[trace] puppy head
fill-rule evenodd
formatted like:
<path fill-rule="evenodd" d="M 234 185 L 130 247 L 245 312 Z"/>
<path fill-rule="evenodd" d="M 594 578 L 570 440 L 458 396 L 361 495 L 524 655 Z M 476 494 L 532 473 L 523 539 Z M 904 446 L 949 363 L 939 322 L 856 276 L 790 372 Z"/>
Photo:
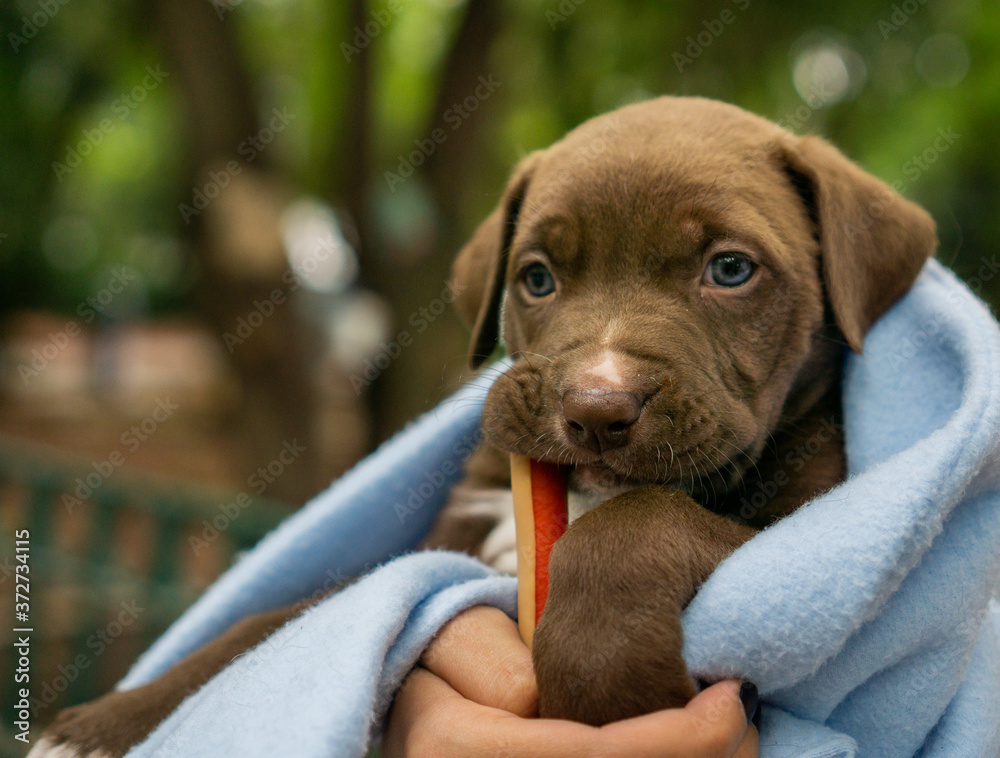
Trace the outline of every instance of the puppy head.
<path fill-rule="evenodd" d="M 868 327 L 904 293 L 937 245 L 933 223 L 927 213 L 860 169 L 819 138 L 800 138 L 738 108 L 700 98 L 660 98 L 590 120 L 548 149 L 531 155 L 516 169 L 501 202 L 459 254 L 454 267 L 459 311 L 474 328 L 470 360 L 476 367 L 494 350 L 501 333 L 515 365 L 491 389 L 483 417 L 488 440 L 501 449 L 576 466 L 578 487 L 606 492 L 643 483 L 673 484 L 695 494 L 707 486 L 728 488 L 755 462 L 781 421 L 802 412 L 835 383 L 841 340 L 859 352 Z"/>

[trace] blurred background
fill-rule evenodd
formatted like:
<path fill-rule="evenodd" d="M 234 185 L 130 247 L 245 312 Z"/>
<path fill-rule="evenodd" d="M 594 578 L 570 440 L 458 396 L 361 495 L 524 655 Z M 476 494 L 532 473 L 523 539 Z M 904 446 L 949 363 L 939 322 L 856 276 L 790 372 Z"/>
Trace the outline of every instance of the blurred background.
<path fill-rule="evenodd" d="M 452 254 L 497 200 L 511 165 L 594 114 L 663 93 L 702 95 L 735 103 L 802 133 L 825 134 L 862 165 L 929 209 L 939 224 L 941 258 L 987 301 L 999 302 L 1000 264 L 990 241 L 1000 237 L 1000 151 L 996 137 L 1000 105 L 1000 6 L 985 0 L 807 3 L 766 0 L 685 0 L 671 3 L 498 0 L 14 0 L 0 7 L 0 515 L 3 527 L 0 595 L 5 609 L 14 607 L 14 530 L 31 529 L 34 736 L 57 708 L 108 690 L 142 649 L 238 554 L 394 431 L 453 391 L 464 378 L 466 332 L 451 311 L 447 279 Z M 7 624 L 0 630 L 3 713 L 12 713 L 14 663 Z M 19 754 L 5 717 L 3 741 Z"/>

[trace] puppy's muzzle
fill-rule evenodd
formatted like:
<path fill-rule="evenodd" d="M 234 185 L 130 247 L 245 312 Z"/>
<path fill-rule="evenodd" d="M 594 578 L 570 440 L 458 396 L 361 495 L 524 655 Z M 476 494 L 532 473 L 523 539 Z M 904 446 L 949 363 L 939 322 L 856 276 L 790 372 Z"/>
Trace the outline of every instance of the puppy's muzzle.
<path fill-rule="evenodd" d="M 567 437 L 576 444 L 598 453 L 625 445 L 629 442 L 630 429 L 640 416 L 645 398 L 636 393 L 622 390 L 574 389 L 566 392 L 561 399 Z"/>

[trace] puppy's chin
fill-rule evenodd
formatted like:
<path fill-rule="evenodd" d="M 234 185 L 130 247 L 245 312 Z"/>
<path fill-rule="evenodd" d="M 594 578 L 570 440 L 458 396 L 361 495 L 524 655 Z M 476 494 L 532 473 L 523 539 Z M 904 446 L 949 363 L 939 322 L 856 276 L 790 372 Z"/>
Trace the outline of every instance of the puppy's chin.
<path fill-rule="evenodd" d="M 567 481 L 569 493 L 570 521 L 611 498 L 634 489 L 654 483 L 624 478 L 606 466 L 598 465 L 577 465 L 570 470 Z M 671 482 L 667 485 L 693 497 L 690 480 Z M 666 484 L 660 481 L 656 484 Z"/>
<path fill-rule="evenodd" d="M 581 495 L 599 497 L 606 499 L 635 488 L 640 484 L 627 481 L 609 468 L 601 465 L 577 465 L 571 470 L 568 480 L 569 489 Z"/>
<path fill-rule="evenodd" d="M 567 484 L 569 495 L 568 501 L 570 522 L 609 499 L 639 486 L 635 483 L 626 483 L 608 468 L 601 466 L 575 466 L 568 475 Z"/>

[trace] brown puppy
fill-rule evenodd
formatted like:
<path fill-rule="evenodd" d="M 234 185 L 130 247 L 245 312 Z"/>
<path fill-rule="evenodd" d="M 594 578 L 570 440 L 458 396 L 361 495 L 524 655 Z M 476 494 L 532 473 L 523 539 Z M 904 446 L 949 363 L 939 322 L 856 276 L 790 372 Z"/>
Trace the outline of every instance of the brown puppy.
<path fill-rule="evenodd" d="M 542 714 L 599 723 L 685 702 L 695 692 L 681 653 L 680 612 L 719 562 L 762 527 L 840 481 L 845 470 L 839 432 L 839 378 L 844 343 L 859 351 L 866 329 L 908 288 L 937 243 L 929 215 L 862 171 L 819 138 L 798 137 L 734 107 L 702 99 L 660 98 L 590 120 L 552 147 L 528 157 L 515 171 L 498 209 L 487 218 L 455 262 L 459 311 L 473 326 L 472 363 L 478 366 L 502 338 L 514 364 L 489 393 L 482 421 L 487 438 L 427 542 L 469 551 L 508 571 L 515 561 L 506 451 L 571 465 L 573 523 L 552 554 L 549 604 L 536 631 L 534 655 Z M 46 744 L 116 756 L 146 736 L 184 697 L 241 652 L 299 611 L 298 607 L 250 618 L 149 685 L 64 712 L 46 735 Z M 795 447 L 809 439 L 829 440 L 805 465 Z"/>
<path fill-rule="evenodd" d="M 552 553 L 550 601 L 536 632 L 534 654 L 542 714 L 598 724 L 686 702 L 695 692 L 682 659 L 679 614 L 717 564 L 755 532 L 718 514 L 761 528 L 842 480 L 845 465 L 838 431 L 842 344 L 859 351 L 867 328 L 907 290 L 937 243 L 931 218 L 816 137 L 797 138 L 771 123 L 728 105 L 700 99 L 664 98 L 622 109 L 584 124 L 558 143 L 523 160 L 498 207 L 456 261 L 455 275 L 465 294 L 458 304 L 474 327 L 473 364 L 492 351 L 501 334 L 515 365 L 491 388 L 484 411 L 484 431 L 491 447 L 573 466 L 572 485 L 591 499 L 576 511 L 616 495 L 573 525 Z M 804 467 L 794 448 L 812 437 L 830 441 Z"/>

